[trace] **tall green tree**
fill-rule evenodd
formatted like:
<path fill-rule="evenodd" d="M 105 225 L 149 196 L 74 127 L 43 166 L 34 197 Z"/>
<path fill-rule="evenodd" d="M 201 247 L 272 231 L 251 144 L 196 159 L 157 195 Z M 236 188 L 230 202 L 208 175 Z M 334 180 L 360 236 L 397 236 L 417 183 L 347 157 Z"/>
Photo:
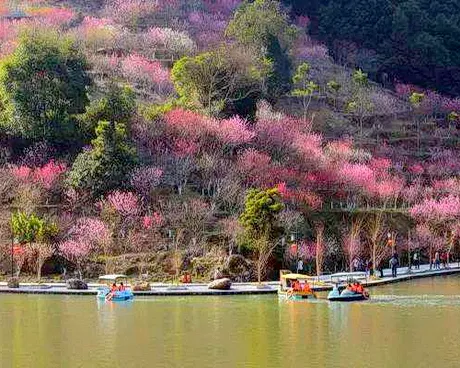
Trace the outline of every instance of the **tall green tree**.
<path fill-rule="evenodd" d="M 97 100 L 93 100 L 87 108 L 85 113 L 80 117 L 80 121 L 82 128 L 86 136 L 93 137 L 97 126 L 100 121 L 110 121 L 124 124 L 129 128 L 130 123 L 136 112 L 136 97 L 134 92 L 130 86 L 123 86 L 121 87 L 116 84 L 111 84 L 108 89 L 106 94 L 101 98 Z"/>
<path fill-rule="evenodd" d="M 172 70 L 172 77 L 176 90 L 180 97 L 181 104 L 191 108 L 199 109 L 210 115 L 230 115 L 251 116 L 255 115 L 256 104 L 260 96 L 262 87 L 261 80 L 269 70 L 254 74 L 254 68 L 258 68 L 248 54 L 235 48 L 225 50 L 221 49 L 204 53 L 194 57 L 185 57 L 176 62 Z"/>
<path fill-rule="evenodd" d="M 53 239 L 58 233 L 58 228 L 56 224 L 45 218 L 40 217 L 34 214 L 28 214 L 24 212 L 15 212 L 11 218 L 11 229 L 14 237 L 19 243 L 24 243 L 27 248 L 27 252 L 30 258 L 29 261 L 35 264 L 38 279 L 41 279 L 41 272 L 44 262 L 54 253 L 54 249 L 51 243 Z"/>
<path fill-rule="evenodd" d="M 268 86 L 266 98 L 273 100 L 290 89 L 291 71 L 292 66 L 288 54 L 288 50 L 292 43 L 298 35 L 298 29 L 290 24 L 288 15 L 283 9 L 279 1 L 273 0 L 256 0 L 252 2 L 246 1 L 238 8 L 225 33 L 230 37 L 235 39 L 239 44 L 252 50 L 254 54 L 261 58 L 265 57 L 271 60 L 273 67 L 273 71 L 270 75 L 268 82 Z"/>
<path fill-rule="evenodd" d="M 88 192 L 95 197 L 100 196 L 110 191 L 117 189 L 126 187 L 129 182 L 128 176 L 136 165 L 138 160 L 135 147 L 133 145 L 127 133 L 125 125 L 121 123 L 103 121 L 98 124 L 96 131 L 96 137 L 92 142 L 92 148 L 81 153 L 77 157 L 74 163 L 67 179 L 69 185 L 77 190 Z"/>
<path fill-rule="evenodd" d="M 320 87 L 310 79 L 309 75 L 310 71 L 310 67 L 308 63 L 303 63 L 298 66 L 295 74 L 293 78 L 293 82 L 296 88 L 292 91 L 292 95 L 300 98 L 302 102 L 303 112 L 303 119 L 306 120 L 307 119 L 308 111 L 313 95 Z"/>
<path fill-rule="evenodd" d="M 19 39 L 18 46 L 13 54 L 3 59 L 0 63 L 0 125 L 12 134 L 21 136 L 34 141 L 48 140 L 53 143 L 65 143 L 78 137 L 75 114 L 83 113 L 88 102 L 87 89 L 90 83 L 90 79 L 87 73 L 87 62 L 74 39 L 68 36 L 63 36 L 53 31 L 39 31 L 35 30 L 24 32 Z"/>
<path fill-rule="evenodd" d="M 255 253 L 256 267 L 258 282 L 260 283 L 267 264 L 274 250 L 278 244 L 278 239 L 282 233 L 282 229 L 279 224 L 278 215 L 284 208 L 279 192 L 277 188 L 267 189 L 268 190 L 252 189 L 248 192 L 245 203 L 245 208 L 239 219 L 240 222 L 244 229 L 246 242 Z"/>

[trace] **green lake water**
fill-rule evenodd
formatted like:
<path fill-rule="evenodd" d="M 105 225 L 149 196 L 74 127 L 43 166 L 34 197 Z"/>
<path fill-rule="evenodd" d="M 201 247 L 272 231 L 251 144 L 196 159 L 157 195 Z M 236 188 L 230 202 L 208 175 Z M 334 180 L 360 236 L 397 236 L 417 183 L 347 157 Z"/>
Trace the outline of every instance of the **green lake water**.
<path fill-rule="evenodd" d="M 132 303 L 97 303 L 95 297 L 18 295 L 0 294 L 0 367 L 52 368 L 57 367 L 180 367 L 206 368 L 211 367 L 371 367 L 376 368 L 399 367 L 460 367 L 460 277 L 450 277 L 426 279 L 371 289 L 372 300 L 368 302 L 341 304 L 319 300 L 312 302 L 282 302 L 275 296 L 187 297 L 136 298 Z"/>

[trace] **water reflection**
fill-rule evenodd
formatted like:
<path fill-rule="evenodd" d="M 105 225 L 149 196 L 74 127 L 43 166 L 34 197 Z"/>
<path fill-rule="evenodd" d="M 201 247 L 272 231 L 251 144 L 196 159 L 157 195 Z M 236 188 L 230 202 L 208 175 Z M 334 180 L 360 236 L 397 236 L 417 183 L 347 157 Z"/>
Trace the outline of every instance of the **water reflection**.
<path fill-rule="evenodd" d="M 100 303 L 93 297 L 79 297 L 0 295 L 0 367 L 160 367 L 292 367 L 296 366 L 333 367 L 457 367 L 460 355 L 455 342 L 460 340 L 460 277 L 425 280 L 373 289 L 371 301 L 360 303 L 330 303 L 325 300 L 295 302 L 278 300 L 276 296 L 232 297 L 137 298 L 133 302 L 119 303 Z"/>

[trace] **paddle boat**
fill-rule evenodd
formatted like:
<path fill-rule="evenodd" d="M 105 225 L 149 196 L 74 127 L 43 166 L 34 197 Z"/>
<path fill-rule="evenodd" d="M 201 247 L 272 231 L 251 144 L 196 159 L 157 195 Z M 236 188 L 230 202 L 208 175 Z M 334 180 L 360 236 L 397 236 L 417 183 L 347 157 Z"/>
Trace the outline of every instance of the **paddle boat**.
<path fill-rule="evenodd" d="M 108 284 L 108 286 L 98 288 L 97 298 L 100 300 L 111 301 L 117 302 L 120 301 L 125 301 L 132 300 L 134 297 L 132 290 L 128 289 L 127 288 L 123 290 L 111 291 L 111 287 L 114 283 L 123 282 L 126 288 L 127 280 L 127 275 L 114 274 L 112 275 L 104 275 L 99 277 L 99 280 Z"/>
<path fill-rule="evenodd" d="M 279 298 L 284 299 L 291 300 L 314 299 L 316 298 L 316 295 L 312 288 L 314 282 L 314 278 L 310 276 L 300 274 L 290 273 L 286 273 L 282 270 L 280 273 L 280 289 L 278 290 L 278 294 Z"/>
<path fill-rule="evenodd" d="M 358 279 L 367 278 L 367 274 L 364 272 L 355 272 L 353 273 L 342 273 L 331 275 L 331 282 L 334 286 L 333 285 L 333 290 L 329 292 L 327 299 L 330 301 L 339 301 L 344 302 L 361 301 L 369 299 L 369 293 L 365 289 L 361 287 L 362 293 L 355 290 L 351 290 L 348 286 L 345 286 L 342 282 L 342 286 L 340 286 L 341 282 L 346 281 L 346 285 L 361 285 Z M 342 288 L 342 291 L 339 290 Z"/>

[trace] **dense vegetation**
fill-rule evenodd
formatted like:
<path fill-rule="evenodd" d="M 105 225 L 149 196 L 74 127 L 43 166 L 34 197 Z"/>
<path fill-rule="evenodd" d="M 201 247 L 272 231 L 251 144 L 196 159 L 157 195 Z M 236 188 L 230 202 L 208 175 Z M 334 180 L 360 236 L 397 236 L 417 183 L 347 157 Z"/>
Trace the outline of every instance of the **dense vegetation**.
<path fill-rule="evenodd" d="M 67 1 L 67 7 L 54 7 L 45 1 L 21 2 L 16 10 L 2 4 L 0 26 L 0 247 L 4 272 L 12 259 L 17 273 L 48 273 L 76 272 L 85 277 L 94 277 L 103 272 L 124 272 L 152 279 L 171 279 L 186 270 L 206 279 L 218 271 L 240 281 L 273 277 L 280 267 L 291 267 L 299 257 L 316 273 L 350 268 L 354 258 L 371 259 L 375 268 L 384 265 L 393 250 L 404 253 L 404 263 L 413 249 L 420 249 L 425 261 L 438 249 L 454 255 L 460 238 L 460 162 L 457 149 L 460 101 L 411 84 L 397 84 L 392 92 L 370 81 L 366 72 L 334 63 L 326 47 L 307 36 L 308 18 L 291 16 L 277 0 L 236 1 L 230 0 L 171 1 L 105 0 L 81 7 L 81 2 Z M 11 238 L 15 243 L 11 259 Z"/>
<path fill-rule="evenodd" d="M 348 1 L 344 0 L 312 1 L 285 0 L 285 3 L 292 6 L 294 12 L 314 18 L 311 30 L 327 42 L 336 58 L 343 61 L 347 60 L 363 68 L 377 78 L 383 79 L 385 75 L 455 95 L 460 95 L 460 49 L 459 44 L 460 28 L 459 1 L 389 0 L 371 2 L 359 0 Z"/>

